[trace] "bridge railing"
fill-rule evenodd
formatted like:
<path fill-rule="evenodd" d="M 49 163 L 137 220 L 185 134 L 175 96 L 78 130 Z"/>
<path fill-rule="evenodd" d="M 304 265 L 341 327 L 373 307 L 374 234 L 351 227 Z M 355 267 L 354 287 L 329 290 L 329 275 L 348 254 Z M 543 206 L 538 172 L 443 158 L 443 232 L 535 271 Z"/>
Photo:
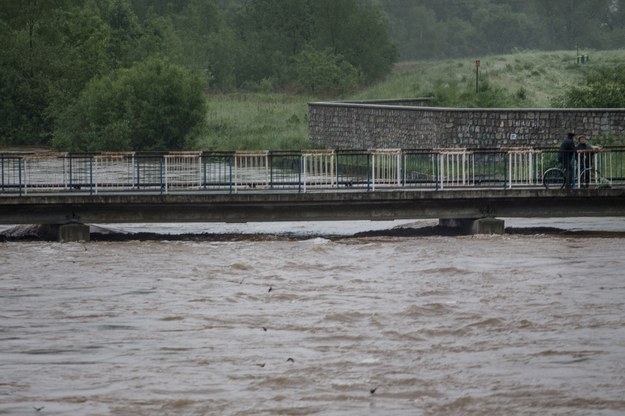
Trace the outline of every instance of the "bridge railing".
<path fill-rule="evenodd" d="M 506 166 L 506 187 L 511 188 L 517 186 L 532 186 L 536 184 L 540 184 L 542 180 L 543 165 L 542 152 L 533 148 L 523 147 L 514 147 L 505 149 L 507 153 L 506 158 L 507 165 Z"/>
<path fill-rule="evenodd" d="M 77 168 L 76 163 L 65 153 L 46 153 L 42 154 L 34 154 L 24 157 L 22 161 L 22 183 L 19 185 L 25 194 L 41 191 L 48 191 L 57 192 L 72 189 L 78 189 L 78 185 L 73 183 L 72 167 Z"/>
<path fill-rule="evenodd" d="M 109 192 L 154 192 L 165 193 L 215 191 L 236 193 L 270 189 L 300 192 L 307 192 L 328 189 L 348 189 L 374 191 L 379 189 L 400 188 L 439 190 L 462 187 L 483 187 L 504 189 L 542 186 L 542 174 L 550 167 L 559 166 L 557 148 L 513 148 L 473 149 L 458 148 L 402 150 L 398 149 L 279 151 L 240 152 L 177 152 L 149 153 L 127 152 L 83 154 L 50 152 L 25 154 L 13 153 L 0 153 L 0 195 L 41 193 L 82 192 L 93 194 Z M 577 153 L 575 167 L 575 187 L 625 185 L 625 148 L 603 148 Z M 592 166 L 591 171 L 582 168 Z"/>
<path fill-rule="evenodd" d="M 104 153 L 95 154 L 92 161 L 93 169 L 93 183 L 94 193 L 103 192 L 110 192 L 121 191 L 133 188 L 135 181 L 135 160 L 133 152 L 102 152 Z"/>
<path fill-rule="evenodd" d="M 338 181 L 337 172 L 337 158 L 335 150 L 308 150 L 301 153 L 301 177 L 302 191 L 305 192 L 311 188 L 335 188 Z"/>

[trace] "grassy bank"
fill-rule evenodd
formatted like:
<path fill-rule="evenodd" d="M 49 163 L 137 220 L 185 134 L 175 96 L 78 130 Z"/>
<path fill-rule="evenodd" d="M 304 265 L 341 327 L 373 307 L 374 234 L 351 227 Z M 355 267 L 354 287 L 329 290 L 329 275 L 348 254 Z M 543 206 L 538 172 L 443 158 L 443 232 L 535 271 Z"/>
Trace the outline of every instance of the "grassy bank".
<path fill-rule="evenodd" d="M 197 144 L 198 148 L 206 150 L 288 150 L 308 148 L 307 104 L 312 98 L 304 96 L 280 94 L 238 94 L 210 95 L 209 100 L 208 127 L 203 137 Z"/>
<path fill-rule="evenodd" d="M 382 99 L 433 96 L 437 106 L 458 107 L 549 108 L 553 99 L 563 94 L 566 90 L 580 81 L 586 73 L 594 67 L 625 62 L 625 50 L 609 51 L 579 51 L 590 58 L 587 63 L 577 64 L 577 51 L 537 52 L 526 51 L 505 55 L 480 57 L 479 94 L 475 94 L 475 59 L 438 60 L 400 63 L 396 65 L 393 73 L 384 80 L 345 98 L 354 99 Z M 210 96 L 209 121 L 207 130 L 196 146 L 202 149 L 229 150 L 242 149 L 251 150 L 270 149 L 275 150 L 308 148 L 307 103 L 321 98 L 281 94 L 231 94 Z"/>
<path fill-rule="evenodd" d="M 552 100 L 580 81 L 588 71 L 599 66 L 618 64 L 625 62 L 625 49 L 612 51 L 584 51 L 583 54 L 588 56 L 589 62 L 582 64 L 577 64 L 577 53 L 573 51 L 543 52 L 521 52 L 505 55 L 480 57 L 479 81 L 481 85 L 485 83 L 500 94 L 496 103 L 503 107 L 540 108 L 550 108 Z M 354 99 L 390 98 L 440 95 L 443 100 L 440 104 L 453 107 L 468 107 L 473 103 L 471 95 L 475 95 L 475 59 L 461 59 L 398 63 L 393 73 L 384 81 L 354 95 Z"/>

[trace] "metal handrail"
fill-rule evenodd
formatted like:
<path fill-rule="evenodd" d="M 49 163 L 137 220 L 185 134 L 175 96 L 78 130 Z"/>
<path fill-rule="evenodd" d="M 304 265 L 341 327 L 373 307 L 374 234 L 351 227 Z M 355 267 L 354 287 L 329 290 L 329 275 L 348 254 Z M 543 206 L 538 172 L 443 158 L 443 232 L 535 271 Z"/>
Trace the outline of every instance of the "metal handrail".
<path fill-rule="evenodd" d="M 267 189 L 299 192 L 320 191 L 332 189 L 373 191 L 391 188 L 442 190 L 461 187 L 483 187 L 504 189 L 541 186 L 543 172 L 557 163 L 558 148 L 510 147 L 495 149 L 443 148 L 429 149 L 380 149 L 229 152 L 195 151 L 191 152 L 145 152 L 57 153 L 53 152 L 31 153 L 0 153 L 0 195 L 71 192 L 79 192 L 92 194 L 111 192 L 152 192 L 169 193 L 215 191 L 232 193 Z M 602 185 L 616 186 L 625 184 L 625 147 L 606 147 L 587 151 L 580 151 L 577 156 L 576 187 L 580 187 L 582 176 L 580 158 L 587 153 L 592 157 L 593 177 L 601 177 Z"/>

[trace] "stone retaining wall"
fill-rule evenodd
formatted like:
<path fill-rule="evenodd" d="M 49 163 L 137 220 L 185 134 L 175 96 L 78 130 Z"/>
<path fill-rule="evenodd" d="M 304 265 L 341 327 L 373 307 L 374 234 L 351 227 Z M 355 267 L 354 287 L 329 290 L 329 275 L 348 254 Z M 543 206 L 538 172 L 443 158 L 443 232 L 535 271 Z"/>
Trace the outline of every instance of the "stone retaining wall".
<path fill-rule="evenodd" d="M 426 99 L 411 100 L 389 100 L 381 104 L 377 102 L 324 102 L 310 103 L 308 112 L 310 141 L 313 145 L 330 149 L 353 149 L 386 148 L 418 149 L 444 147 L 493 148 L 516 146 L 547 147 L 558 146 L 568 131 L 586 135 L 591 138 L 591 144 L 600 144 L 601 136 L 625 136 L 625 109 L 465 109 L 424 107 Z"/>

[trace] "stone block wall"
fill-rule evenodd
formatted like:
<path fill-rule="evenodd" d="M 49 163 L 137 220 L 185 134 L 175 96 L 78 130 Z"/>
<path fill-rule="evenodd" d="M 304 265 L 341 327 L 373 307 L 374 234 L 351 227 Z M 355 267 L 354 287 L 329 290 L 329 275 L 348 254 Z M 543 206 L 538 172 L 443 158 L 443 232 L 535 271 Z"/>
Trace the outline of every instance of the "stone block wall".
<path fill-rule="evenodd" d="M 625 109 L 465 109 L 426 107 L 427 99 L 413 100 L 390 100 L 383 102 L 326 102 L 310 103 L 308 114 L 310 140 L 313 145 L 329 149 L 359 149 L 382 148 L 422 149 L 443 147 L 491 148 L 510 147 L 557 147 L 568 131 L 589 136 L 591 144 L 600 144 L 600 136 L 625 136 Z"/>

